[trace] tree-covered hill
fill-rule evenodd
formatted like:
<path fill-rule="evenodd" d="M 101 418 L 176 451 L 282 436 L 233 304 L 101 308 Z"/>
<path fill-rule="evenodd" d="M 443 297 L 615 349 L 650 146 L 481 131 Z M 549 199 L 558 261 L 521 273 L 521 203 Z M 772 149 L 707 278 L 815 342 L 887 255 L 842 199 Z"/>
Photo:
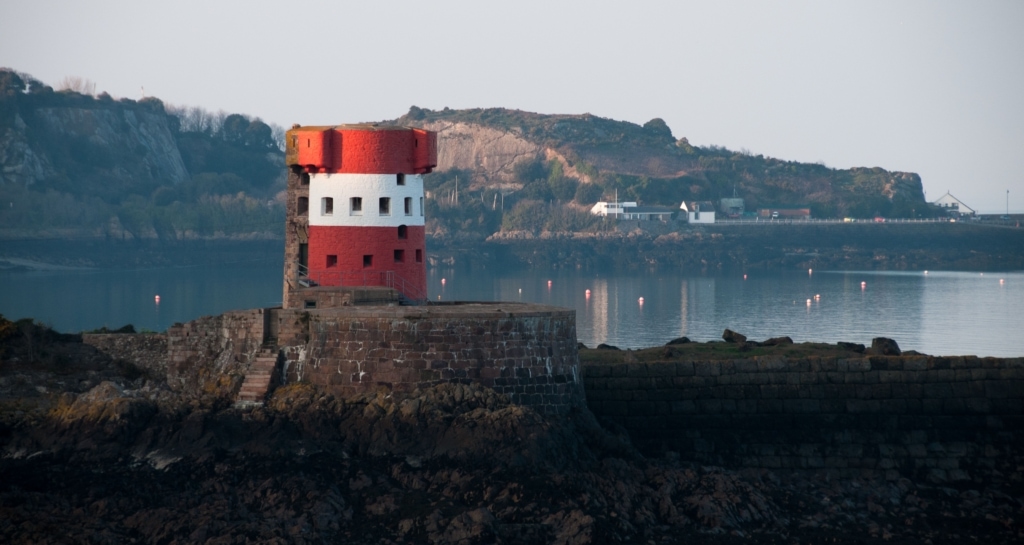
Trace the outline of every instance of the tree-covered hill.
<path fill-rule="evenodd" d="M 283 227 L 285 170 L 281 145 L 284 130 L 248 116 L 166 105 L 157 98 L 116 99 L 79 80 L 62 82 L 58 91 L 26 74 L 0 68 L 0 238 L 73 237 L 170 240 L 279 237 Z M 644 205 L 678 206 L 681 201 L 714 201 L 735 195 L 745 199 L 748 212 L 760 206 L 809 205 L 815 217 L 926 217 L 935 211 L 925 203 L 919 175 L 873 168 L 837 169 L 710 147 L 692 146 L 686 138 L 676 138 L 661 118 L 642 125 L 587 115 L 546 115 L 499 108 L 431 111 L 413 106 L 402 118 L 383 122 L 424 127 L 439 132 L 439 166 L 426 178 L 429 234 L 451 240 L 481 241 L 497 231 L 573 232 L 605 230 L 612 226 L 589 214 L 589 206 L 600 200 L 635 200 Z"/>
<path fill-rule="evenodd" d="M 443 197 L 453 194 L 455 174 L 462 180 L 460 203 L 479 203 L 480 213 L 494 207 L 494 194 L 502 194 L 505 211 L 514 210 L 515 218 L 503 213 L 505 227 L 522 227 L 516 218 L 549 217 L 554 224 L 566 224 L 565 213 L 550 214 L 551 203 L 570 204 L 581 210 L 599 200 L 634 200 L 646 205 L 678 206 L 681 201 L 712 201 L 735 196 L 744 198 L 748 212 L 762 206 L 809 205 L 815 217 L 929 217 L 936 211 L 925 203 L 920 176 L 914 173 L 890 172 L 880 168 L 833 169 L 823 165 L 794 162 L 716 147 L 692 146 L 685 137 L 676 139 L 664 121 L 656 118 L 642 125 L 590 115 L 545 115 L 501 108 L 433 111 L 414 106 L 394 123 L 424 126 L 440 132 L 441 164 L 430 188 Z M 568 223 L 588 223 L 582 217 Z M 516 210 L 526 205 L 534 211 Z"/>
<path fill-rule="evenodd" d="M 129 239 L 175 239 L 276 236 L 283 224 L 283 157 L 272 128 L 262 121 L 238 114 L 211 114 L 200 109 L 167 107 L 157 98 L 115 100 L 106 93 L 95 95 L 70 89 L 55 90 L 30 76 L 0 68 L 0 232 L 8 238 L 59 236 Z"/>

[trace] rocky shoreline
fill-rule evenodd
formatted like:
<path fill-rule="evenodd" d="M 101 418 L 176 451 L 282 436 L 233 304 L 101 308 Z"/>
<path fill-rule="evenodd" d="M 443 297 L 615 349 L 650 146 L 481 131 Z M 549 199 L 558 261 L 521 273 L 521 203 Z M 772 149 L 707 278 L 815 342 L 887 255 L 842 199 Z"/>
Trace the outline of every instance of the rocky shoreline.
<path fill-rule="evenodd" d="M 499 232 L 486 239 L 474 233 L 456 233 L 451 236 L 427 236 L 427 259 L 432 267 L 455 267 L 475 269 L 514 268 L 607 270 L 616 268 L 682 270 L 789 270 L 810 268 L 844 270 L 1024 270 L 1024 230 L 1010 226 L 973 223 L 814 224 L 673 226 L 660 222 L 621 221 L 615 230 L 589 233 Z M 110 268 L 197 265 L 263 260 L 280 262 L 282 239 L 118 240 L 97 238 L 5 239 L 0 254 L 0 268 L 53 266 Z"/>
<path fill-rule="evenodd" d="M 0 541 L 11 543 L 672 543 L 810 542 L 1015 543 L 1024 538 L 1024 488 L 1019 480 L 945 484 L 823 471 L 728 469 L 698 464 L 670 452 L 657 457 L 641 455 L 621 428 L 602 424 L 585 408 L 563 417 L 546 417 L 476 384 L 448 384 L 420 390 L 400 400 L 381 390 L 341 400 L 304 383 L 278 388 L 263 406 L 236 409 L 223 391 L 173 390 L 157 366 L 118 359 L 72 335 L 62 335 L 22 320 L 6 324 L 0 339 Z"/>

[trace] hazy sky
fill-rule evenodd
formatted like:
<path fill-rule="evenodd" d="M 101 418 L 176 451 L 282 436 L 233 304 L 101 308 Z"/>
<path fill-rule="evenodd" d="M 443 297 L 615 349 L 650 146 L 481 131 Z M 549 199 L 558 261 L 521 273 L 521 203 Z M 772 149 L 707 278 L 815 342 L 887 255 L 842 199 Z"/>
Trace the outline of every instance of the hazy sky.
<path fill-rule="evenodd" d="M 929 201 L 949 191 L 981 212 L 1004 212 L 1009 189 L 1010 210 L 1024 211 L 1024 1 L 875 1 L 835 2 L 635 1 L 631 2 L 333 1 L 97 1 L 0 0 L 0 64 L 32 75 L 53 86 L 69 74 L 88 78 L 115 97 L 157 96 L 168 103 L 250 114 L 283 126 L 373 121 L 398 117 L 412 105 L 429 108 L 505 107 L 545 113 L 584 113 L 642 124 L 655 116 L 663 118 L 677 137 L 790 160 L 821 161 L 831 167 L 873 166 L 920 173 Z"/>

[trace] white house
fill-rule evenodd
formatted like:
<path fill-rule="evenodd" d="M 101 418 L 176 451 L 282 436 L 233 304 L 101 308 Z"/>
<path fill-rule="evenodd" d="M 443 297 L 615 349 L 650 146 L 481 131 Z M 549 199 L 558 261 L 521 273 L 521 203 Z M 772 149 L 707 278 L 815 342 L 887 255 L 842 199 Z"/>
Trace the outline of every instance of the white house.
<path fill-rule="evenodd" d="M 713 204 L 708 201 L 686 203 L 685 201 L 680 204 L 680 209 L 686 213 L 689 223 L 710 224 L 715 223 L 715 209 Z"/>
<path fill-rule="evenodd" d="M 952 195 L 947 190 L 947 193 L 932 203 L 933 204 L 943 209 L 947 214 L 957 216 L 972 216 L 976 214 L 975 210 L 969 207 L 964 203 Z"/>
<path fill-rule="evenodd" d="M 626 213 L 626 209 L 638 207 L 636 202 L 616 202 L 612 203 L 606 202 L 598 202 L 591 208 L 591 213 L 595 215 L 606 216 L 611 216 L 617 219 L 621 218 L 624 213 Z"/>
<path fill-rule="evenodd" d="M 601 202 L 597 202 L 591 210 L 592 214 L 603 216 L 611 216 L 616 219 L 625 220 L 664 221 L 670 220 L 675 211 L 672 207 L 649 206 L 640 206 L 635 202 L 617 202 L 613 203 Z"/>

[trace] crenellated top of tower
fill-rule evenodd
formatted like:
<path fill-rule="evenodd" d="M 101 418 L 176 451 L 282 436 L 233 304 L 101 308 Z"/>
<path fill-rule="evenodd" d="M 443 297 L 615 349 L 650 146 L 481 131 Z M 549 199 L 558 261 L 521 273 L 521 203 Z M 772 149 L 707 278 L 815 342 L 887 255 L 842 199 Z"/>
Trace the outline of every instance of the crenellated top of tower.
<path fill-rule="evenodd" d="M 437 132 L 411 127 L 363 124 L 349 125 L 294 127 L 286 134 L 286 162 L 289 167 L 296 167 L 308 172 L 380 174 L 429 174 L 437 164 Z"/>

